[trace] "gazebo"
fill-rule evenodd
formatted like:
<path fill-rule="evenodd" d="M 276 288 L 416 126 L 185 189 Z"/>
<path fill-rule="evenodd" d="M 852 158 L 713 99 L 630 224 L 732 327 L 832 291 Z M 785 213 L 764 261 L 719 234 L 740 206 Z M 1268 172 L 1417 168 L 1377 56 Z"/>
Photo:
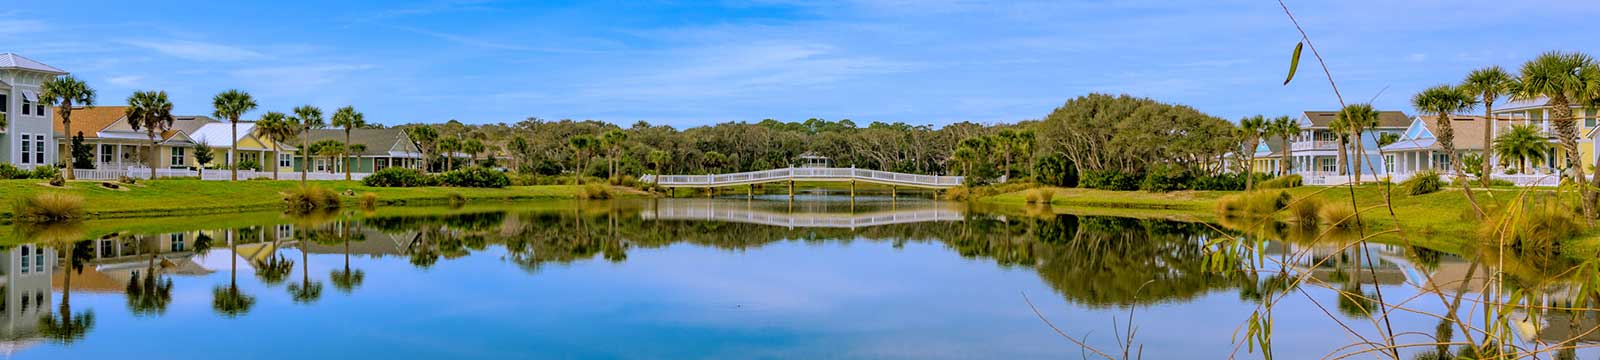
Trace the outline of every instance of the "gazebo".
<path fill-rule="evenodd" d="M 807 152 L 798 156 L 795 161 L 798 167 L 807 168 L 824 168 L 831 167 L 832 161 L 827 157 L 819 155 L 813 152 Z"/>

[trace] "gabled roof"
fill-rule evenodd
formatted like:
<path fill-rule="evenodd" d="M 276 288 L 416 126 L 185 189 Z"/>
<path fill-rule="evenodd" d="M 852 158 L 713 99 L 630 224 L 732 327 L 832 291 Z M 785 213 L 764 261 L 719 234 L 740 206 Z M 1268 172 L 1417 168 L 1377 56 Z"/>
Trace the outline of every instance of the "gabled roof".
<path fill-rule="evenodd" d="M 1377 128 L 1393 128 L 1398 129 L 1405 128 L 1410 125 L 1412 119 L 1403 112 L 1399 111 L 1380 111 Z M 1337 119 L 1338 110 L 1332 111 L 1308 111 L 1304 112 L 1304 119 L 1309 122 L 1312 128 L 1326 128 Z"/>
<path fill-rule="evenodd" d="M 98 138 L 100 130 L 104 129 L 125 117 L 126 106 L 99 106 L 95 107 L 75 107 L 71 112 L 72 125 L 74 133 L 81 132 L 86 139 Z M 66 134 L 62 121 L 62 111 L 55 111 L 53 125 L 56 137 L 69 137 L 76 134 Z"/>
<path fill-rule="evenodd" d="M 18 69 L 48 73 L 56 75 L 64 75 L 68 72 L 39 62 L 13 53 L 0 53 L 0 69 Z"/>
<path fill-rule="evenodd" d="M 350 130 L 350 144 L 362 144 L 367 149 L 355 155 L 360 156 L 397 156 L 391 152 L 412 153 L 418 153 L 417 148 L 401 128 L 358 128 Z M 325 140 L 334 140 L 342 143 L 345 139 L 344 129 L 313 129 L 308 134 L 308 142 L 313 143 Z"/>
<path fill-rule="evenodd" d="M 1480 150 L 1484 149 L 1483 137 L 1486 131 L 1488 122 L 1481 116 L 1471 116 L 1457 115 L 1451 117 L 1451 127 L 1453 131 L 1453 147 L 1460 150 Z M 1436 116 L 1427 115 L 1417 117 L 1413 125 L 1422 127 L 1424 131 L 1413 137 L 1403 138 L 1395 143 L 1381 148 L 1384 151 L 1419 150 L 1443 150 L 1442 146 L 1438 143 L 1436 135 L 1439 129 Z"/>
<path fill-rule="evenodd" d="M 142 129 L 138 130 L 133 129 L 125 116 L 119 116 L 117 119 L 99 129 L 98 137 L 112 139 L 134 139 L 143 140 L 147 137 Z M 160 135 L 162 140 L 169 140 L 179 132 L 192 134 L 205 124 L 215 123 L 219 121 L 203 116 L 175 116 L 172 126 Z M 78 128 L 77 111 L 74 111 L 74 129 Z M 127 106 L 119 106 L 125 110 Z M 89 137 L 86 130 L 85 135 Z"/>
<path fill-rule="evenodd" d="M 214 148 L 231 148 L 236 140 L 243 139 L 250 137 L 254 129 L 255 122 L 238 122 L 238 139 L 231 138 L 232 128 L 231 123 L 216 122 L 204 124 L 188 136 L 196 143 L 203 143 Z M 255 148 L 240 148 L 240 150 L 262 151 L 271 149 Z"/>

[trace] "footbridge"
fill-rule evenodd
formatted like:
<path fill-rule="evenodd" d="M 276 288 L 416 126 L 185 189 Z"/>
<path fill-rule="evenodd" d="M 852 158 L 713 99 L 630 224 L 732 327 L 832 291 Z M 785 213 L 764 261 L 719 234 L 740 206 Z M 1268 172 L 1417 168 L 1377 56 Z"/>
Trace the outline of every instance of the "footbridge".
<path fill-rule="evenodd" d="M 932 189 L 945 189 L 962 186 L 964 177 L 956 176 L 943 176 L 911 174 L 852 168 L 798 167 L 781 169 L 735 173 L 707 175 L 663 175 L 659 177 L 659 185 L 665 187 L 711 188 L 737 186 L 781 182 L 808 181 L 817 182 L 860 182 L 894 186 L 901 186 Z M 645 175 L 640 180 L 646 183 L 653 183 L 657 180 L 655 175 Z"/>

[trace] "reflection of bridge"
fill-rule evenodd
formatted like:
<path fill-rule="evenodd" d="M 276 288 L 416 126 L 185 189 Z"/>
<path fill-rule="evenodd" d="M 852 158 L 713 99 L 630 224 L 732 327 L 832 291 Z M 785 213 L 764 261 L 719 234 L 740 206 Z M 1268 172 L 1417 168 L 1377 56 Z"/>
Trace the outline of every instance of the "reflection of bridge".
<path fill-rule="evenodd" d="M 956 187 L 962 184 L 963 177 L 953 176 L 920 175 L 851 168 L 789 168 L 750 172 L 708 175 L 661 175 L 659 185 L 666 187 L 710 188 L 791 181 L 860 182 L 873 183 L 887 185 L 939 189 Z M 653 183 L 656 176 L 646 175 L 640 179 L 646 183 Z"/>
<path fill-rule="evenodd" d="M 960 209 L 949 206 L 919 206 L 903 209 L 896 208 L 862 213 L 808 212 L 795 212 L 776 209 L 736 205 L 744 202 L 709 200 L 678 200 L 661 202 L 655 208 L 641 210 L 640 217 L 649 220 L 704 220 L 745 223 L 793 228 L 856 228 L 895 224 L 930 222 L 958 221 L 964 219 L 964 214 Z"/>

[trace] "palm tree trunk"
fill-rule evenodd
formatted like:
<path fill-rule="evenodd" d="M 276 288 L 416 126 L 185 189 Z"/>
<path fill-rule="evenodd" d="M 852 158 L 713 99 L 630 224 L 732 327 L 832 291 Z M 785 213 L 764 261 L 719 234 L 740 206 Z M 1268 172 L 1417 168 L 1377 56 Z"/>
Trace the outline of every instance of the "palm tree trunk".
<path fill-rule="evenodd" d="M 302 186 L 306 185 L 308 174 L 308 169 L 310 165 L 309 160 L 310 151 L 309 146 L 309 134 L 310 126 L 303 127 L 302 136 L 302 148 L 299 150 L 302 152 L 301 175 L 301 184 Z"/>
<path fill-rule="evenodd" d="M 350 161 L 352 155 L 350 152 L 350 134 L 351 128 L 346 125 L 345 132 L 344 150 L 342 163 L 344 166 L 345 178 L 346 182 L 352 179 L 351 170 L 352 172 Z"/>
<path fill-rule="evenodd" d="M 279 160 L 279 149 L 278 144 L 274 140 L 272 154 L 272 158 L 274 174 L 273 179 L 276 180 L 280 180 L 280 172 L 278 158 Z"/>
<path fill-rule="evenodd" d="M 1283 144 L 1283 150 L 1280 157 L 1279 170 L 1279 175 L 1282 176 L 1288 175 L 1292 169 L 1291 163 L 1292 155 L 1292 144 L 1289 143 L 1289 137 L 1286 135 L 1281 136 Z"/>
<path fill-rule="evenodd" d="M 1252 137 L 1249 148 L 1250 149 L 1244 150 L 1250 153 L 1246 157 L 1246 170 L 1245 174 L 1246 180 L 1246 192 L 1253 190 L 1254 176 L 1254 149 L 1259 146 L 1259 142 L 1256 138 Z"/>
<path fill-rule="evenodd" d="M 70 139 L 72 138 L 70 114 L 71 114 L 71 102 L 69 100 L 63 102 L 63 107 L 60 111 L 62 118 L 64 133 L 68 138 L 69 149 L 72 149 Z M 69 160 L 66 165 L 67 170 L 65 175 L 65 179 L 70 180 L 74 180 L 76 167 L 73 161 Z"/>
<path fill-rule="evenodd" d="M 1566 163 L 1573 173 L 1574 181 L 1581 190 L 1582 198 L 1581 206 L 1586 219 L 1594 219 L 1595 215 L 1594 207 L 1596 200 L 1596 191 L 1588 186 L 1588 180 L 1584 176 L 1584 169 L 1577 142 L 1577 130 L 1568 99 L 1562 96 L 1552 96 L 1547 104 L 1552 107 L 1553 116 L 1566 157 Z M 1593 224 L 1592 220 L 1588 223 Z"/>
<path fill-rule="evenodd" d="M 1492 150 L 1493 138 L 1492 134 L 1496 124 L 1493 118 L 1493 99 L 1487 99 L 1484 101 L 1485 113 L 1484 118 L 1486 122 L 1485 129 L 1483 133 L 1482 170 L 1480 181 L 1485 188 L 1489 188 L 1493 171 Z"/>
<path fill-rule="evenodd" d="M 1348 145 L 1348 141 L 1344 140 L 1338 140 L 1338 147 L 1336 155 L 1337 161 L 1339 164 L 1336 168 L 1338 175 L 1344 175 L 1348 174 L 1349 165 L 1349 161 L 1346 149 Z"/>
<path fill-rule="evenodd" d="M 148 166 L 150 170 L 150 180 L 156 180 L 156 169 L 158 160 L 157 145 L 153 132 L 148 132 L 151 141 L 151 145 L 148 157 Z"/>
<path fill-rule="evenodd" d="M 228 158 L 229 165 L 231 173 L 230 177 L 230 181 L 238 181 L 238 176 L 237 169 L 238 145 L 237 126 L 238 120 L 236 117 L 231 119 L 231 126 L 232 138 L 230 139 L 231 145 L 231 149 Z"/>
<path fill-rule="evenodd" d="M 1454 147 L 1453 139 L 1454 133 L 1450 118 L 1448 113 L 1440 113 L 1436 119 L 1440 134 L 1436 136 L 1439 141 L 1439 143 L 1446 153 L 1450 166 L 1454 169 L 1455 182 L 1459 182 L 1467 198 L 1469 203 L 1477 214 L 1482 218 L 1486 214 L 1476 201 L 1470 187 L 1465 179 L 1461 160 Z"/>

